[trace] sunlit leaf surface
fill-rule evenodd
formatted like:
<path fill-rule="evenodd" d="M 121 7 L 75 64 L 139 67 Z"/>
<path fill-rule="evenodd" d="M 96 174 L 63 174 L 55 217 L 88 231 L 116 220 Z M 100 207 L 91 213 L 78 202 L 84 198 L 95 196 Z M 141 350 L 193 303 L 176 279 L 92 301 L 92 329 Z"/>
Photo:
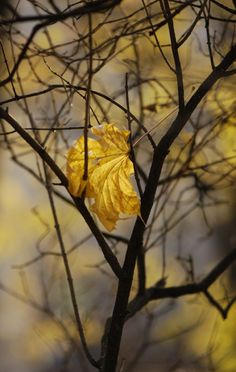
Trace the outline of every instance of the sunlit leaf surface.
<path fill-rule="evenodd" d="M 84 170 L 85 164 L 84 153 L 84 137 L 82 136 L 77 140 L 73 147 L 70 148 L 67 155 L 67 174 L 69 182 L 69 190 L 72 195 L 79 197 L 85 192 L 85 196 L 94 200 L 90 210 L 96 214 L 103 225 L 110 231 L 114 229 L 121 214 L 130 215 L 138 215 L 140 207 L 140 202 L 138 197 L 130 180 L 130 176 L 134 173 L 134 169 L 133 164 L 129 158 L 130 147 L 128 141 L 130 132 L 126 130 L 121 130 L 112 124 L 106 124 L 102 126 L 91 128 L 92 133 L 97 139 L 88 138 L 88 177 L 84 181 Z"/>

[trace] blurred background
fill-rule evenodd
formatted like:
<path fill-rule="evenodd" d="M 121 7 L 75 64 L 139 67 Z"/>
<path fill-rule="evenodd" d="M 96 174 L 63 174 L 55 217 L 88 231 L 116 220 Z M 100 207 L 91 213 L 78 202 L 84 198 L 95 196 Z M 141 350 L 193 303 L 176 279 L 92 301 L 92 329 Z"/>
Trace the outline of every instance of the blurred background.
<path fill-rule="evenodd" d="M 148 130 L 155 128 L 151 133 L 156 144 L 169 127 L 176 114 L 178 100 L 169 33 L 159 1 L 141 1 L 123 0 L 117 7 L 89 15 L 72 17 L 46 25 L 36 32 L 12 80 L 0 88 L 1 105 L 33 136 L 40 141 L 61 168 L 66 172 L 66 152 L 76 138 L 80 136 L 85 122 L 88 87 L 91 83 L 90 102 L 90 122 L 92 126 L 112 122 L 122 129 L 127 129 L 126 100 L 128 93 L 132 123 L 132 133 L 134 141 L 142 135 L 142 125 Z M 78 338 L 64 269 L 44 182 L 42 162 L 6 122 L 1 122 L 0 143 L 0 253 L 0 371 L 34 372 L 49 371 L 94 371 L 85 358 Z M 236 248 L 235 211 L 235 138 L 235 77 L 232 75 L 219 81 L 203 100 L 172 147 L 165 163 L 152 214 L 148 223 L 144 242 L 147 270 L 147 286 L 153 285 L 159 280 L 169 286 L 201 280 L 227 253 Z M 235 305 L 230 310 L 225 321 L 217 309 L 202 294 L 175 299 L 153 301 L 127 322 L 123 337 L 119 364 L 122 371 L 203 371 L 234 372 L 236 368 Z M 54 199 L 61 229 L 73 276 L 83 326 L 92 353 L 98 358 L 105 322 L 112 312 L 117 283 L 89 229 L 56 178 L 51 174 L 54 191 Z M 176 13 L 174 23 L 183 72 L 186 101 L 228 51 L 235 38 L 235 4 L 230 1 L 169 1 L 172 13 Z M 0 75 L 2 80 L 8 77 L 32 34 L 32 30 L 49 15 L 73 10 L 87 2 L 21 1 L 1 1 L 0 14 L 2 20 L 15 20 L 11 23 L 1 24 L 1 54 Z M 210 293 L 224 308 L 235 295 L 235 266 L 233 265 L 210 287 Z M 135 219 L 124 217 L 119 222 L 116 230 L 105 236 L 121 263 Z M 143 187 L 149 170 L 153 149 L 146 135 L 135 149 Z M 137 288 L 137 274 L 133 284 L 133 295 Z M 128 90 L 125 86 L 125 73 L 128 73 Z M 31 20 L 21 21 L 26 16 L 33 16 Z"/>

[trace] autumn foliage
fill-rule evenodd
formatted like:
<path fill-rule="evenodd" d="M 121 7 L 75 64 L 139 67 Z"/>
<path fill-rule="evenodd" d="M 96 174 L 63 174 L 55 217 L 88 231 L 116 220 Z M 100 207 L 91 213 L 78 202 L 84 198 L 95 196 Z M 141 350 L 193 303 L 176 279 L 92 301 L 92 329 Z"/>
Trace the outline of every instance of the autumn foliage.
<path fill-rule="evenodd" d="M 231 372 L 236 371 L 235 340 L 236 319 L 235 315 L 236 285 L 234 265 L 236 260 L 235 220 L 236 140 L 235 62 L 236 58 L 235 29 L 235 1 L 201 0 L 93 0 L 89 1 L 21 0 L 0 1 L 0 150 L 1 162 L 0 241 L 1 345 L 0 352 L 1 366 L 6 370 L 87 372 L 97 370 L 104 372 L 202 371 Z"/>
<path fill-rule="evenodd" d="M 120 130 L 113 124 L 105 124 L 98 127 L 93 127 L 90 132 L 99 139 L 88 138 L 86 146 L 87 148 L 87 172 L 85 172 L 85 139 L 82 135 L 69 150 L 67 156 L 67 174 L 69 182 L 69 190 L 73 196 L 81 197 L 84 193 L 85 197 L 94 199 L 94 202 L 89 209 L 96 214 L 106 229 L 110 231 L 114 229 L 117 221 L 121 213 L 123 214 L 137 216 L 140 210 L 140 204 L 139 199 L 130 181 L 130 177 L 134 172 L 133 164 L 129 158 L 130 154 L 130 146 L 128 142 L 130 134 L 128 130 Z"/>

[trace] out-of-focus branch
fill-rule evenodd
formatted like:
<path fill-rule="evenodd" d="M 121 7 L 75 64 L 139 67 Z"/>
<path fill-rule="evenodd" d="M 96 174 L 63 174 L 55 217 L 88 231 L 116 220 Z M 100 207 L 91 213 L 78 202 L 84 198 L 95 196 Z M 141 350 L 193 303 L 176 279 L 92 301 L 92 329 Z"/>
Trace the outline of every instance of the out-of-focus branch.
<path fill-rule="evenodd" d="M 133 299 L 129 304 L 128 308 L 128 312 L 126 320 L 135 315 L 142 308 L 147 305 L 150 301 L 157 300 L 164 298 L 176 298 L 188 295 L 203 293 L 206 295 L 208 288 L 222 275 L 225 270 L 236 261 L 236 249 L 234 249 L 215 266 L 202 280 L 197 283 L 193 283 L 177 286 L 167 287 L 163 287 L 159 286 L 159 282 L 155 286 L 148 288 L 143 296 L 138 296 Z M 220 312 L 224 319 L 225 318 L 229 309 L 229 306 L 226 306 L 227 312 L 224 310 Z M 207 295 L 207 299 L 212 303 L 212 296 Z M 217 301 L 218 306 L 212 304 L 219 309 L 220 306 Z"/>
<path fill-rule="evenodd" d="M 122 0 L 97 0 L 88 2 L 84 5 L 76 8 L 70 11 L 60 12 L 49 14 L 22 16 L 17 16 L 13 18 L 9 19 L 4 19 L 0 21 L 0 26 L 4 25 L 29 22 L 36 21 L 45 21 L 49 24 L 59 21 L 62 21 L 72 17 L 77 17 L 82 16 L 88 14 L 99 12 L 103 12 L 121 3 Z"/>
<path fill-rule="evenodd" d="M 77 8 L 72 11 L 68 12 L 63 12 L 55 14 L 38 15 L 34 16 L 18 17 L 11 18 L 10 20 L 0 20 L 0 26 L 9 24 L 11 25 L 15 23 L 21 22 L 34 21 L 43 21 L 43 22 L 36 24 L 33 28 L 30 35 L 23 48 L 11 72 L 6 79 L 0 81 L 0 87 L 5 85 L 13 79 L 14 74 L 15 74 L 26 55 L 29 47 L 35 36 L 39 30 L 50 25 L 59 21 L 62 21 L 71 17 L 75 17 L 82 16 L 86 14 L 90 14 L 101 11 L 105 11 L 113 7 L 121 2 L 121 0 L 108 0 L 102 1 L 98 0 Z"/>

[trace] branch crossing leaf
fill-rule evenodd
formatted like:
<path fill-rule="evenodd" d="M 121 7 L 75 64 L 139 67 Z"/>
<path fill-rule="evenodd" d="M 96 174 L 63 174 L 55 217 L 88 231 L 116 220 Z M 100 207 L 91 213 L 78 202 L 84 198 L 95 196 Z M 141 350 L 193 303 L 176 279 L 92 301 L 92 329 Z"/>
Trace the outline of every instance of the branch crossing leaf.
<path fill-rule="evenodd" d="M 104 124 L 104 125 L 92 128 L 91 132 L 98 139 L 88 138 L 88 176 L 87 180 L 83 180 L 85 159 L 84 158 L 84 135 L 77 139 L 75 143 L 69 150 L 67 154 L 67 175 L 69 183 L 69 191 L 73 196 L 80 197 L 85 193 L 85 197 L 93 199 L 93 203 L 89 209 L 96 214 L 102 224 L 110 231 L 114 229 L 121 214 L 132 216 L 140 214 L 140 201 L 134 188 L 129 178 L 134 172 L 133 162 L 129 159 L 130 147 L 128 140 L 131 131 L 118 129 L 114 124 Z"/>

